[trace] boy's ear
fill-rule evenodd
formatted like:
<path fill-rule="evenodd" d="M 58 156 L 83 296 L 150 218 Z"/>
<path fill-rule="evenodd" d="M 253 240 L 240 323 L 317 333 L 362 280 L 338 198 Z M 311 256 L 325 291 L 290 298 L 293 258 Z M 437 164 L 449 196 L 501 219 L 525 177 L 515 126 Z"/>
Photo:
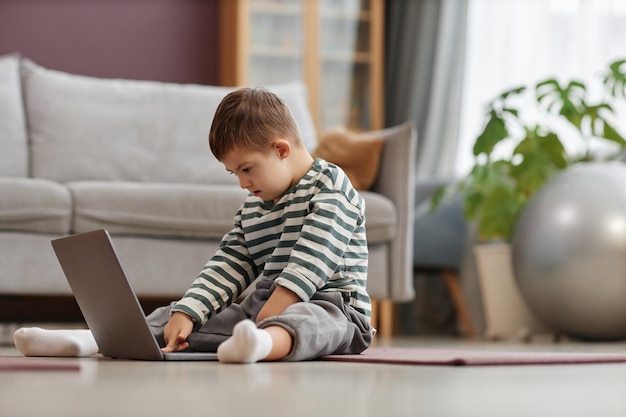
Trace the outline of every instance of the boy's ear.
<path fill-rule="evenodd" d="M 290 154 L 291 150 L 291 145 L 287 140 L 281 139 L 279 139 L 272 143 L 272 148 L 277 152 L 278 156 L 282 158 L 286 158 Z"/>

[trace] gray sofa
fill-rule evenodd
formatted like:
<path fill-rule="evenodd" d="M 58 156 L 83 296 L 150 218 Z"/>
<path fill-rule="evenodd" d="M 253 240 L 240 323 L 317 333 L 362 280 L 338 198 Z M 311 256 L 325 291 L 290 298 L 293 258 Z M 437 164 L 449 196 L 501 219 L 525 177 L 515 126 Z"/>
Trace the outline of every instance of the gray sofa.
<path fill-rule="evenodd" d="M 18 55 L 0 56 L 0 302 L 10 300 L 23 311 L 38 311 L 38 305 L 23 305 L 29 297 L 71 297 L 71 293 L 50 246 L 50 240 L 60 236 L 102 228 L 109 230 L 129 278 L 140 298 L 177 299 L 185 291 L 231 226 L 231 220 L 246 194 L 208 150 L 207 138 L 212 116 L 220 100 L 231 88 L 87 77 L 44 68 Z M 412 249 L 414 129 L 409 124 L 365 134 L 385 137 L 380 171 L 373 189 L 363 193 L 366 203 L 367 229 L 370 252 L 369 292 L 377 300 L 406 301 L 414 297 L 411 259 Z M 306 103 L 306 93 L 302 84 L 296 82 L 268 87 L 284 99 L 294 114 L 307 147 L 311 150 L 316 147 L 316 133 Z"/>

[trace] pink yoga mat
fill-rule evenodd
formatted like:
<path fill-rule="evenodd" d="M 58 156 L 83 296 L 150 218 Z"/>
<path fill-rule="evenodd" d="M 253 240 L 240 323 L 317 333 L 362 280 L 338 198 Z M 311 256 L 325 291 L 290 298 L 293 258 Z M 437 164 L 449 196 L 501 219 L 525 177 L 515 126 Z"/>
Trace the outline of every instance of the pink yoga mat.
<path fill-rule="evenodd" d="M 512 365 L 545 365 L 568 364 L 626 363 L 626 353 L 590 353 L 568 352 L 504 351 L 469 349 L 443 349 L 421 348 L 394 348 L 372 347 L 358 355 L 333 355 L 327 356 L 321 359 L 328 361 L 375 363 L 413 365 L 479 366 Z"/>
<path fill-rule="evenodd" d="M 36 358 L 21 357 L 17 356 L 11 357 L 0 357 L 0 371 L 63 371 L 80 371 L 80 365 L 76 360 L 68 359 Z"/>

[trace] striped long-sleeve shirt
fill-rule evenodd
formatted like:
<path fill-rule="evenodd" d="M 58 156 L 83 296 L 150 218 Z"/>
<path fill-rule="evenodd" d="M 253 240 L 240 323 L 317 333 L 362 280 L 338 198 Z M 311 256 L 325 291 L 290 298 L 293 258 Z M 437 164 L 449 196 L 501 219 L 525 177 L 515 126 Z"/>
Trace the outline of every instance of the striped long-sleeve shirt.
<path fill-rule="evenodd" d="M 303 301 L 307 301 L 318 291 L 340 291 L 345 301 L 357 310 L 369 317 L 371 313 L 371 304 L 366 288 L 368 253 L 365 229 L 364 201 L 350 183 L 344 172 L 336 166 L 317 158 L 311 168 L 296 185 L 289 189 L 276 203 L 262 201 L 252 195 L 248 196 L 235 216 L 233 229 L 224 236 L 216 253 L 208 262 L 190 288 L 176 305 L 173 311 L 181 311 L 191 315 L 197 327 L 230 304 L 258 277 L 271 280 L 295 293 Z"/>

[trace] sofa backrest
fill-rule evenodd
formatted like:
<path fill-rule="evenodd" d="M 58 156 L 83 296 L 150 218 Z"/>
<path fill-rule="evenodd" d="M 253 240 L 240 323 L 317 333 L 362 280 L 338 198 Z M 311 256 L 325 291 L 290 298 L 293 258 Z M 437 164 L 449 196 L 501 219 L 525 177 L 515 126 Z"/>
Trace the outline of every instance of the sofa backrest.
<path fill-rule="evenodd" d="M 28 173 L 28 159 L 26 126 L 20 79 L 20 58 L 18 54 L 0 55 L 0 177 L 26 177 Z"/>
<path fill-rule="evenodd" d="M 236 181 L 212 155 L 208 145 L 208 134 L 213 116 L 220 101 L 233 88 L 117 79 L 106 79 L 82 76 L 44 68 L 24 59 L 22 67 L 24 95 L 31 143 L 32 175 L 64 182 L 79 180 L 96 180 L 207 183 L 228 184 Z M 282 97 L 293 113 L 307 147 L 315 147 L 316 141 L 315 129 L 307 106 L 305 86 L 298 82 L 267 87 Z"/>

